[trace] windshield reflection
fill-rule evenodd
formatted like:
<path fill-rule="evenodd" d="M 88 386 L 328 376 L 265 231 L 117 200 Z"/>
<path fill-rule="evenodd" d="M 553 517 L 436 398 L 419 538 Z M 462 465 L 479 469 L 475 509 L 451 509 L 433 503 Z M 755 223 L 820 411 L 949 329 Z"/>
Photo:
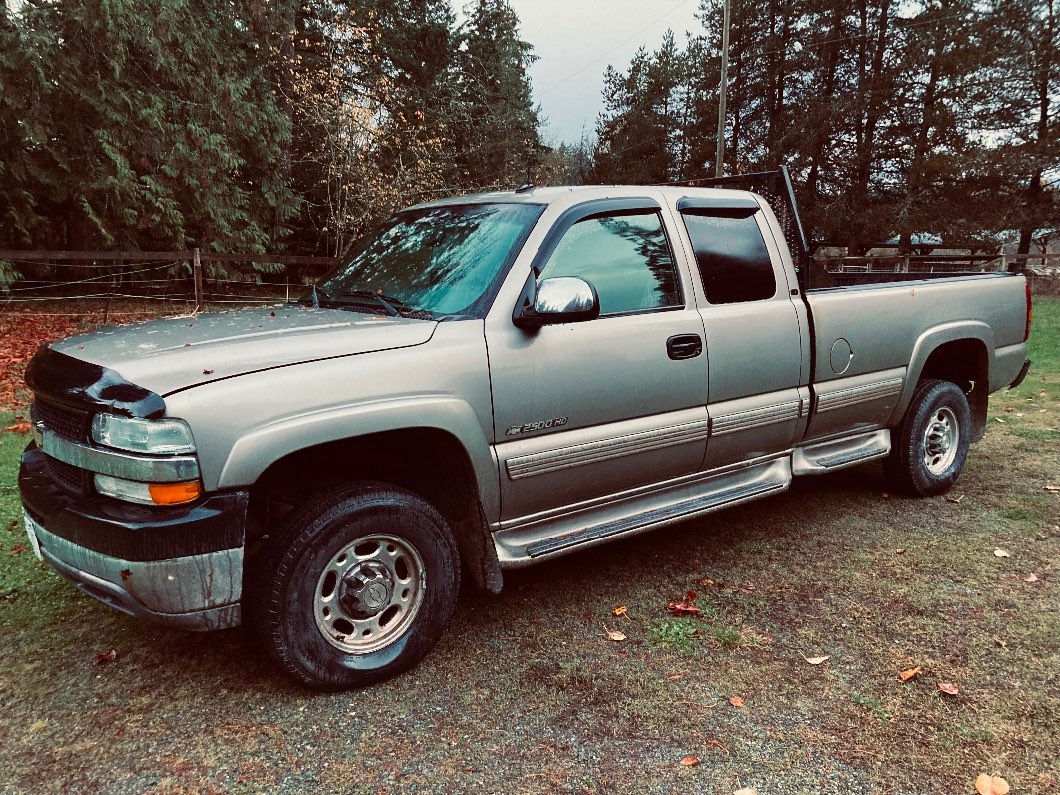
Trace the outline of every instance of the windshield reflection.
<path fill-rule="evenodd" d="M 515 254 L 544 207 L 530 204 L 475 204 L 407 210 L 394 216 L 383 227 L 359 241 L 344 263 L 318 286 L 320 304 L 373 312 L 387 311 L 387 306 L 405 316 L 479 316 L 484 310 L 506 261 Z"/>

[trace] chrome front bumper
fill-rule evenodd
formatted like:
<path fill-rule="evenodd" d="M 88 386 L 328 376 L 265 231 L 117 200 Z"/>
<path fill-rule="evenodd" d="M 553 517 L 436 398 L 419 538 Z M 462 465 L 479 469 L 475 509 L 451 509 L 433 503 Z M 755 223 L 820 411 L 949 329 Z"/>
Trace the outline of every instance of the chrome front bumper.
<path fill-rule="evenodd" d="M 49 532 L 26 514 L 27 532 L 33 534 L 43 559 L 83 592 L 120 611 L 136 617 L 148 618 L 188 630 L 210 630 L 238 626 L 241 622 L 241 599 L 243 575 L 243 548 L 158 561 L 128 561 L 89 550 Z"/>

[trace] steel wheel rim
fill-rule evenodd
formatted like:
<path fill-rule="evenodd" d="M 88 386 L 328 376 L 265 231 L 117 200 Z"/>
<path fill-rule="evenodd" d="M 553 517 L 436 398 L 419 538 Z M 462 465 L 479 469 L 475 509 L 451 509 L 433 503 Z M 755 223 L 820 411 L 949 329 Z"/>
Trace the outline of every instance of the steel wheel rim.
<path fill-rule="evenodd" d="M 926 469 L 934 475 L 941 475 L 953 464 L 959 448 L 960 432 L 956 415 L 950 407 L 943 407 L 936 410 L 930 417 L 924 434 L 923 459 Z"/>
<path fill-rule="evenodd" d="M 374 534 L 351 541 L 333 555 L 318 578 L 314 594 L 314 616 L 317 628 L 329 643 L 345 653 L 366 654 L 385 647 L 406 632 L 423 603 L 426 583 L 424 564 L 417 550 L 405 540 L 386 534 Z"/>

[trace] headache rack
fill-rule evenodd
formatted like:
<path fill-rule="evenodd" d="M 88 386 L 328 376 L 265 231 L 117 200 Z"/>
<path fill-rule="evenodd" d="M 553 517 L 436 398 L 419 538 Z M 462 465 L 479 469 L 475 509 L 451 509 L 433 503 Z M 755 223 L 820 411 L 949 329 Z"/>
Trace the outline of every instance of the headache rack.
<path fill-rule="evenodd" d="M 841 261 L 815 260 L 810 257 L 810 248 L 798 212 L 793 188 L 786 165 L 776 170 L 714 178 L 706 178 L 664 183 L 675 186 L 725 188 L 751 191 L 767 201 L 776 216 L 793 259 L 800 287 L 804 290 L 827 289 L 846 286 L 871 285 L 917 280 L 993 275 L 1009 275 L 1022 272 L 1022 266 L 1011 262 L 1004 273 L 974 268 L 976 262 L 990 263 L 998 259 L 998 255 L 948 255 L 908 257 L 900 255 L 845 258 Z M 915 259 L 914 267 L 910 267 L 910 259 Z"/>
<path fill-rule="evenodd" d="M 766 199 L 777 218 L 790 251 L 801 284 L 808 270 L 809 258 L 809 247 L 798 212 L 792 184 L 786 165 L 775 170 L 723 177 L 697 179 L 665 183 L 673 186 L 725 188 L 750 191 Z"/>

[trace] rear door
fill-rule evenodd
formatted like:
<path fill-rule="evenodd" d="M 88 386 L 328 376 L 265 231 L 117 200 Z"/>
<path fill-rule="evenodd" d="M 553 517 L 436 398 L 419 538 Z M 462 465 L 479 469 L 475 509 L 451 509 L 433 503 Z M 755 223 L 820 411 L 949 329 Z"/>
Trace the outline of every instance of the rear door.
<path fill-rule="evenodd" d="M 702 283 L 703 295 L 700 304 L 709 364 L 708 409 L 712 426 L 704 465 L 708 469 L 789 449 L 802 426 L 809 408 L 807 336 L 792 294 L 798 286 L 789 285 L 780 254 L 762 209 L 752 196 L 684 198 L 677 205 Z"/>
<path fill-rule="evenodd" d="M 487 320 L 487 339 L 494 404 L 496 451 L 499 462 L 503 522 L 519 524 L 699 471 L 709 426 L 706 408 L 707 361 L 702 349 L 703 325 L 692 295 L 688 274 L 676 266 L 671 237 L 658 202 L 648 198 L 592 201 L 577 205 L 560 216 L 543 242 L 533 264 L 536 279 L 573 275 L 593 283 L 600 298 L 601 314 L 596 320 L 547 326 L 533 332 L 521 331 L 511 322 L 512 306 L 503 306 Z"/>

